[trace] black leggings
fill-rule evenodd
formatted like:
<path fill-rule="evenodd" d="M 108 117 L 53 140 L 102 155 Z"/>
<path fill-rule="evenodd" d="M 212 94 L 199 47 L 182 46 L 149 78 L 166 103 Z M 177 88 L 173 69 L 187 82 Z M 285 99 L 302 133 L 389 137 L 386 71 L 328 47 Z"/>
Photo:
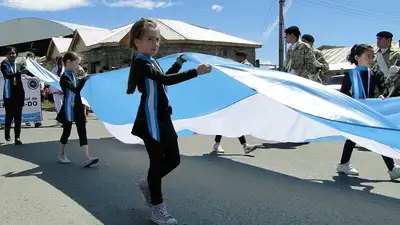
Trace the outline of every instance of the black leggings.
<path fill-rule="evenodd" d="M 79 135 L 80 146 L 83 146 L 88 144 L 87 137 L 86 128 L 86 124 L 83 120 L 82 122 L 76 122 L 75 124 L 77 129 L 78 137 Z M 63 123 L 63 131 L 62 135 L 60 139 L 60 143 L 63 144 L 67 144 L 69 138 L 71 133 L 72 127 L 72 122 L 67 122 Z"/>
<path fill-rule="evenodd" d="M 176 138 L 172 138 L 167 141 L 163 143 L 160 143 L 151 138 L 147 138 L 144 142 L 147 151 L 149 156 L 150 162 L 147 179 L 149 186 L 150 194 L 151 198 L 151 202 L 153 206 L 163 203 L 163 199 L 161 189 L 161 182 L 162 178 L 168 174 L 177 167 L 180 163 L 180 158 L 178 142 Z"/>
<path fill-rule="evenodd" d="M 246 143 L 246 139 L 245 136 L 242 136 L 238 138 L 239 140 L 242 145 Z M 215 138 L 215 142 L 220 143 L 222 138 L 222 135 L 216 135 Z"/>
<path fill-rule="evenodd" d="M 11 127 L 12 122 L 14 119 L 14 131 L 15 139 L 20 138 L 21 129 L 22 113 L 23 108 L 22 104 L 19 104 L 15 103 L 13 99 L 7 99 L 4 104 L 5 108 L 5 129 L 6 135 L 10 135 L 9 134 Z"/>
<path fill-rule="evenodd" d="M 343 150 L 342 156 L 341 159 L 341 164 L 345 164 L 349 162 L 354 148 L 356 145 L 356 143 L 355 143 L 350 140 L 346 140 Z M 382 156 L 383 159 L 389 171 L 391 171 L 394 167 L 394 160 L 391 158 L 384 156 Z"/>

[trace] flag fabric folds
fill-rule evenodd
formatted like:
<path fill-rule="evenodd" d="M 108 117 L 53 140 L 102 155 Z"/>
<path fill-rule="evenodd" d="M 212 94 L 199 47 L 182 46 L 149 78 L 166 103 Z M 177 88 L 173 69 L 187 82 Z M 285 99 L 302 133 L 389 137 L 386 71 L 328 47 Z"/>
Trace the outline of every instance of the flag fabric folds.
<path fill-rule="evenodd" d="M 400 135 L 400 101 L 398 97 L 385 100 L 378 99 L 356 100 L 324 85 L 290 74 L 276 71 L 250 67 L 228 59 L 196 53 L 184 53 L 184 57 L 187 61 L 181 71 L 196 67 L 199 63 L 208 63 L 213 66 L 212 73 L 200 76 L 186 82 L 168 87 L 168 94 L 173 110 L 172 118 L 179 135 L 190 135 L 194 134 L 215 135 L 219 134 L 229 137 L 237 137 L 243 135 L 249 135 L 269 141 L 292 142 L 339 140 L 350 139 L 360 145 L 380 154 L 395 158 L 400 158 L 400 143 L 397 139 Z M 82 91 L 82 95 L 99 119 L 113 136 L 125 143 L 138 143 L 142 140 L 130 134 L 140 99 L 140 92 L 127 96 L 126 91 L 129 68 L 125 68 L 95 75 L 88 81 Z M 58 83 L 48 71 L 30 59 L 26 67 L 41 80 L 56 87 Z M 174 63 L 178 54 L 174 54 L 162 58 L 158 60 L 165 72 Z"/>

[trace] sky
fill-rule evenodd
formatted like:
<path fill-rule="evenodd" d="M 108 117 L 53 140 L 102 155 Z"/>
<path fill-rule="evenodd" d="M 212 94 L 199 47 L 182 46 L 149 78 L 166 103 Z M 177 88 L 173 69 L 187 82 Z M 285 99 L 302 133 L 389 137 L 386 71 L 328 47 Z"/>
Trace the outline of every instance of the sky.
<path fill-rule="evenodd" d="M 161 18 L 179 20 L 202 26 L 235 36 L 264 44 L 262 48 L 257 50 L 257 58 L 263 63 L 278 64 L 278 10 L 279 0 L 163 0 L 0 0 L 0 22 L 16 18 L 31 17 L 36 17 L 105 28 L 114 28 L 132 23 L 143 17 Z M 285 0 L 285 28 L 294 25 L 299 27 L 302 33 L 312 34 L 315 39 L 315 46 L 328 45 L 350 46 L 359 43 L 375 44 L 376 40 L 376 33 L 382 30 L 387 30 L 393 33 L 395 40 L 400 40 L 400 1 L 393 0 Z M 7 35 L 3 30 L 1 35 Z"/>

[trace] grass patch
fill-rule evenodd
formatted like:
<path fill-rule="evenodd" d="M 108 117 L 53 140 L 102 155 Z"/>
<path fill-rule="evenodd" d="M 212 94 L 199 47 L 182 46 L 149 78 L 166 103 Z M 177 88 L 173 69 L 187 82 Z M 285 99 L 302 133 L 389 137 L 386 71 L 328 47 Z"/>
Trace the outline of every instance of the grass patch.
<path fill-rule="evenodd" d="M 52 102 L 45 100 L 47 101 L 42 102 L 42 110 L 49 111 L 53 111 L 55 108 L 55 104 Z"/>

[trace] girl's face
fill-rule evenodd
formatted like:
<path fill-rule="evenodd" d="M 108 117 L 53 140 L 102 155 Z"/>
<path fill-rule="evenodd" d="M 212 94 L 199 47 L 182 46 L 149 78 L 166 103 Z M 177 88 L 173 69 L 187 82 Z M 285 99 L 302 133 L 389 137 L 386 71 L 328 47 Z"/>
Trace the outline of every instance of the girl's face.
<path fill-rule="evenodd" d="M 361 56 L 357 56 L 354 58 L 358 61 L 358 65 L 360 66 L 369 67 L 369 68 L 373 65 L 374 57 L 374 53 L 373 49 L 368 49 L 364 51 L 364 52 Z"/>
<path fill-rule="evenodd" d="M 79 65 L 81 61 L 81 59 L 79 58 L 75 60 L 70 61 L 72 60 L 67 60 L 65 64 L 65 70 L 73 71 L 72 72 L 73 74 L 77 74 L 77 73 L 79 69 Z"/>
<path fill-rule="evenodd" d="M 17 58 L 17 55 L 15 51 L 13 50 L 11 50 L 11 51 L 7 53 L 7 59 L 12 62 L 16 60 L 15 59 Z"/>
<path fill-rule="evenodd" d="M 154 56 L 157 54 L 160 44 L 160 38 L 159 29 L 156 27 L 149 27 L 144 33 L 144 34 L 141 39 L 136 39 L 135 42 L 138 52 L 146 56 Z"/>

